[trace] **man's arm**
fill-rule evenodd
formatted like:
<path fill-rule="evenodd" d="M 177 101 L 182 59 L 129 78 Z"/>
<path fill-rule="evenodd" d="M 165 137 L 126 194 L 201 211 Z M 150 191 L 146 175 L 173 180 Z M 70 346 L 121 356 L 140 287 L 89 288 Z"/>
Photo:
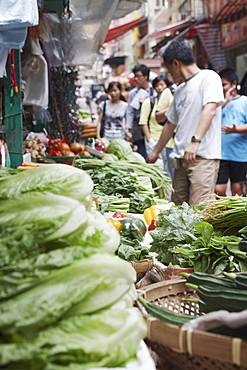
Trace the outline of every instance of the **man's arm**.
<path fill-rule="evenodd" d="M 176 127 L 177 126 L 168 121 L 164 126 L 160 137 L 152 153 L 147 157 L 146 162 L 149 163 L 155 163 L 158 158 L 160 153 L 163 149 L 169 140 L 172 136 Z"/>
<path fill-rule="evenodd" d="M 215 115 L 216 111 L 217 103 L 207 103 L 204 107 L 198 125 L 196 129 L 196 131 L 191 133 L 191 136 L 195 135 L 194 136 L 199 139 L 202 140 L 204 136 L 208 130 L 212 122 L 212 120 Z M 191 164 L 195 162 L 196 158 L 196 154 L 197 154 L 200 143 L 196 142 L 190 142 L 186 149 L 185 148 L 184 157 L 184 161 L 189 164 Z"/>

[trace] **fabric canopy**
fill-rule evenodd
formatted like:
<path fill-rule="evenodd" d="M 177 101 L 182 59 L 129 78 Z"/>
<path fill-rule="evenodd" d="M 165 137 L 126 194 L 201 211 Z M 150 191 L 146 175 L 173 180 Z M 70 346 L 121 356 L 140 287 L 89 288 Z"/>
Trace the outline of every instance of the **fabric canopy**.
<path fill-rule="evenodd" d="M 207 8 L 208 18 L 209 18 L 211 22 L 219 24 L 225 22 L 230 22 L 239 19 L 243 17 L 247 14 L 246 1 L 247 0 L 203 0 L 204 3 Z"/>
<path fill-rule="evenodd" d="M 127 32 L 138 26 L 140 22 L 147 18 L 144 16 L 141 17 L 133 21 L 117 27 L 110 29 L 109 29 L 104 42 L 106 43 L 115 39 L 119 37 L 124 35 Z"/>
<path fill-rule="evenodd" d="M 221 29 L 220 25 L 213 25 L 204 24 L 195 26 L 197 33 L 212 64 L 215 70 L 220 70 L 227 67 L 227 63 L 225 51 L 222 47 L 221 38 Z"/>
<path fill-rule="evenodd" d="M 167 37 L 167 34 L 176 32 L 176 31 L 186 27 L 192 24 L 192 20 L 191 19 L 187 19 L 176 23 L 171 24 L 161 29 L 156 31 L 151 34 L 144 36 L 137 44 L 138 48 L 139 47 L 145 43 L 153 39 L 161 39 Z"/>

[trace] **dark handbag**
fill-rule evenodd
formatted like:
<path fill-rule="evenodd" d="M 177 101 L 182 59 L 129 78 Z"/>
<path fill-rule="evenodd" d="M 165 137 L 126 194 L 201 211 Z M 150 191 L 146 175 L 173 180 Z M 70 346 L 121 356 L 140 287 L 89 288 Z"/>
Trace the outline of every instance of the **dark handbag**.
<path fill-rule="evenodd" d="M 141 125 L 139 125 L 139 121 L 140 117 L 135 117 L 133 122 L 132 133 L 132 140 L 130 140 L 134 143 L 144 139 L 144 136 L 143 131 Z"/>
<path fill-rule="evenodd" d="M 103 108 L 103 113 L 101 123 L 100 133 L 100 137 L 103 137 L 104 133 L 105 123 L 105 113 L 106 105 L 106 101 L 104 101 Z"/>

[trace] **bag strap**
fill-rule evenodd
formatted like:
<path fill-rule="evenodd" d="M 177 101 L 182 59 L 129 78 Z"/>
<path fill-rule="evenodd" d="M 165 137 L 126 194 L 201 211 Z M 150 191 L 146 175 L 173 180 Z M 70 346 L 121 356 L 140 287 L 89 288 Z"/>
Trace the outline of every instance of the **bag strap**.
<path fill-rule="evenodd" d="M 150 122 L 151 115 L 154 107 L 155 102 L 155 98 L 154 95 L 151 95 L 150 98 L 150 110 L 147 122 L 149 128 Z"/>
<path fill-rule="evenodd" d="M 104 132 L 104 128 L 105 124 L 104 119 L 106 107 L 106 101 L 105 99 L 103 106 L 103 113 L 101 123 L 100 132 L 100 136 L 103 137 Z"/>

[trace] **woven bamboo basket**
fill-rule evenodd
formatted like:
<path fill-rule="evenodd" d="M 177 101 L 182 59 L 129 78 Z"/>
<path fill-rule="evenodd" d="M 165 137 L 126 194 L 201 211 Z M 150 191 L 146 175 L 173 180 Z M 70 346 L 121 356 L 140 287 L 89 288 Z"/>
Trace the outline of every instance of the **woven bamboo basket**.
<path fill-rule="evenodd" d="M 247 341 L 237 338 L 196 330 L 184 330 L 179 326 L 169 324 L 145 314 L 144 309 L 140 307 L 143 314 L 146 318 L 148 326 L 147 343 L 165 362 L 182 370 L 230 370 L 237 369 L 242 370 L 247 369 Z M 197 304 L 190 302 L 183 302 L 183 298 L 189 298 L 196 297 L 196 294 L 185 285 L 186 280 L 178 278 L 173 281 L 164 281 L 144 287 L 137 292 L 147 300 L 170 309 L 174 311 L 192 315 L 197 315 L 199 311 Z"/>
<path fill-rule="evenodd" d="M 148 258 L 143 260 L 137 261 L 131 261 L 129 262 L 136 271 L 137 275 L 137 282 L 149 271 L 153 268 L 154 264 L 154 262 L 153 258 Z"/>

